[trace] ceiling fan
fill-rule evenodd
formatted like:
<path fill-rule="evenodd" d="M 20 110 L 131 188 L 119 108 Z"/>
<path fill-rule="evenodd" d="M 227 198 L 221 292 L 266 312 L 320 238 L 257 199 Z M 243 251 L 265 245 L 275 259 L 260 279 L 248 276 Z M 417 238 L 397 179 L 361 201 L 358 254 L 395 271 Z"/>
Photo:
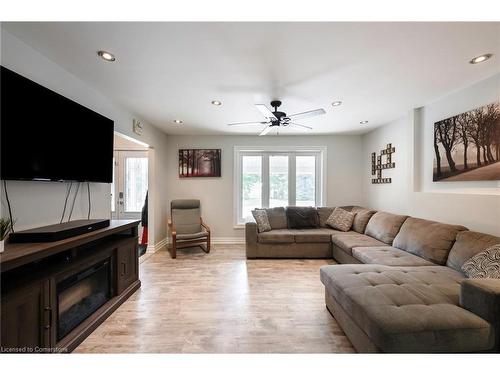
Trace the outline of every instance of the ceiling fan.
<path fill-rule="evenodd" d="M 299 113 L 287 116 L 285 112 L 278 111 L 278 107 L 281 107 L 282 102 L 278 100 L 270 101 L 271 106 L 275 109 L 272 111 L 263 104 L 255 104 L 256 107 L 266 119 L 266 121 L 256 122 L 247 122 L 231 123 L 227 126 L 252 125 L 266 125 L 259 135 L 260 136 L 266 135 L 268 133 L 274 128 L 285 127 L 293 127 L 300 128 L 304 130 L 312 130 L 312 128 L 308 126 L 299 124 L 294 122 L 301 119 L 308 118 L 324 114 L 326 113 L 323 108 Z"/>

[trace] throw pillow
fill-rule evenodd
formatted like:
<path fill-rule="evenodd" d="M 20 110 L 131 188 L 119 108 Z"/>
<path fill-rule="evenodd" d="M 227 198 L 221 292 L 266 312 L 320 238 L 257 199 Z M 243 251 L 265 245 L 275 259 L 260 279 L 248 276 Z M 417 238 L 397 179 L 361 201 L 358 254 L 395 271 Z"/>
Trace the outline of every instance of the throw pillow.
<path fill-rule="evenodd" d="M 334 210 L 328 219 L 326 224 L 335 229 L 337 229 L 345 232 L 350 230 L 351 228 L 356 214 L 337 207 Z"/>
<path fill-rule="evenodd" d="M 317 211 L 315 207 L 299 207 L 291 206 L 286 208 L 286 212 L 289 229 L 315 228 L 319 227 L 319 219 Z"/>
<path fill-rule="evenodd" d="M 468 278 L 493 278 L 500 279 L 500 244 L 491 246 L 482 252 L 477 254 L 465 262 L 462 267 L 462 270 Z"/>
<path fill-rule="evenodd" d="M 270 225 L 266 210 L 264 209 L 256 209 L 252 211 L 252 214 L 256 222 L 258 231 L 260 233 L 264 232 L 271 231 L 271 225 Z"/>

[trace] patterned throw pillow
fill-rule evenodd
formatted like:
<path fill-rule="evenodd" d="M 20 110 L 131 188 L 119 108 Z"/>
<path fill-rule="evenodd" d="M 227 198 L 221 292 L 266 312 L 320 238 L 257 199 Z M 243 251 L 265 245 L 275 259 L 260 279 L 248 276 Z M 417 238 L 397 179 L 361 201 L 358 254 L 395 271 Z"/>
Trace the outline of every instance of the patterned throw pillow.
<path fill-rule="evenodd" d="M 465 274 L 469 278 L 493 278 L 500 279 L 500 244 L 491 246 L 484 251 L 475 255 L 464 263 L 461 269 Z"/>
<path fill-rule="evenodd" d="M 337 207 L 334 210 L 326 222 L 326 224 L 335 229 L 337 229 L 345 232 L 350 230 L 351 228 L 356 214 Z"/>
<path fill-rule="evenodd" d="M 271 227 L 267 214 L 266 210 L 262 209 L 256 209 L 252 211 L 252 214 L 256 222 L 258 231 L 260 233 L 264 232 L 271 231 Z"/>

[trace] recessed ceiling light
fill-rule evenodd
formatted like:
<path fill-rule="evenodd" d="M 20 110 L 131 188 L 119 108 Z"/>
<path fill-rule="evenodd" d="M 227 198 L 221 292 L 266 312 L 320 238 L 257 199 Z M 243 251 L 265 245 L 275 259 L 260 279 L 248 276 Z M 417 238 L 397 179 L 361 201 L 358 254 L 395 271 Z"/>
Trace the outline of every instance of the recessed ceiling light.
<path fill-rule="evenodd" d="M 334 106 L 340 106 L 342 103 L 342 101 L 334 101 L 333 103 L 332 101 L 332 106 L 336 107 Z"/>
<path fill-rule="evenodd" d="M 360 121 L 360 124 L 364 125 L 362 124 L 366 124 L 369 122 L 366 120 L 362 120 L 364 121 Z"/>
<path fill-rule="evenodd" d="M 471 64 L 477 64 L 485 61 L 491 58 L 494 55 L 493 54 L 489 54 L 484 54 L 473 58 L 473 59 L 468 62 Z"/>
<path fill-rule="evenodd" d="M 182 120 L 176 119 L 172 121 L 177 124 L 181 124 L 184 122 Z"/>
<path fill-rule="evenodd" d="M 222 105 L 222 102 L 218 100 L 212 100 L 211 103 L 212 104 L 216 106 L 218 106 Z"/>
<path fill-rule="evenodd" d="M 103 59 L 107 61 L 112 62 L 116 60 L 115 56 L 109 52 L 101 50 L 97 52 L 98 56 L 99 56 Z"/>

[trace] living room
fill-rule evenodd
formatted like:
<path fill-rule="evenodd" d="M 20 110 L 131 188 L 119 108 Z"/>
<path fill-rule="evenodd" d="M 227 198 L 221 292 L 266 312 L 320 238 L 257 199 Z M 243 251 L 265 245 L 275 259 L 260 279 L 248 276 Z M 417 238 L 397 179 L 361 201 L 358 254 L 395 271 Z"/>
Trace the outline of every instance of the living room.
<path fill-rule="evenodd" d="M 465 353 L 489 353 L 486 361 L 498 359 L 500 336 L 500 23 L 489 15 L 437 19 L 393 17 L 394 22 L 381 22 L 387 17 L 320 20 L 293 17 L 270 21 L 236 17 L 153 20 L 136 18 L 94 20 L 89 15 L 77 20 L 69 15 L 19 17 L 19 11 L 1 21 L 2 152 L 1 223 L 2 324 L 1 353 L 74 353 L 69 358 L 92 358 L 92 354 L 229 354 L 243 363 L 250 360 L 236 354 L 256 354 L 287 364 L 271 354 L 353 354 L 342 360 L 348 367 L 360 357 L 366 366 L 380 358 L 361 354 L 384 353 L 456 354 L 447 358 L 468 358 Z M 195 355 L 192 362 L 201 365 L 205 359 Z"/>

